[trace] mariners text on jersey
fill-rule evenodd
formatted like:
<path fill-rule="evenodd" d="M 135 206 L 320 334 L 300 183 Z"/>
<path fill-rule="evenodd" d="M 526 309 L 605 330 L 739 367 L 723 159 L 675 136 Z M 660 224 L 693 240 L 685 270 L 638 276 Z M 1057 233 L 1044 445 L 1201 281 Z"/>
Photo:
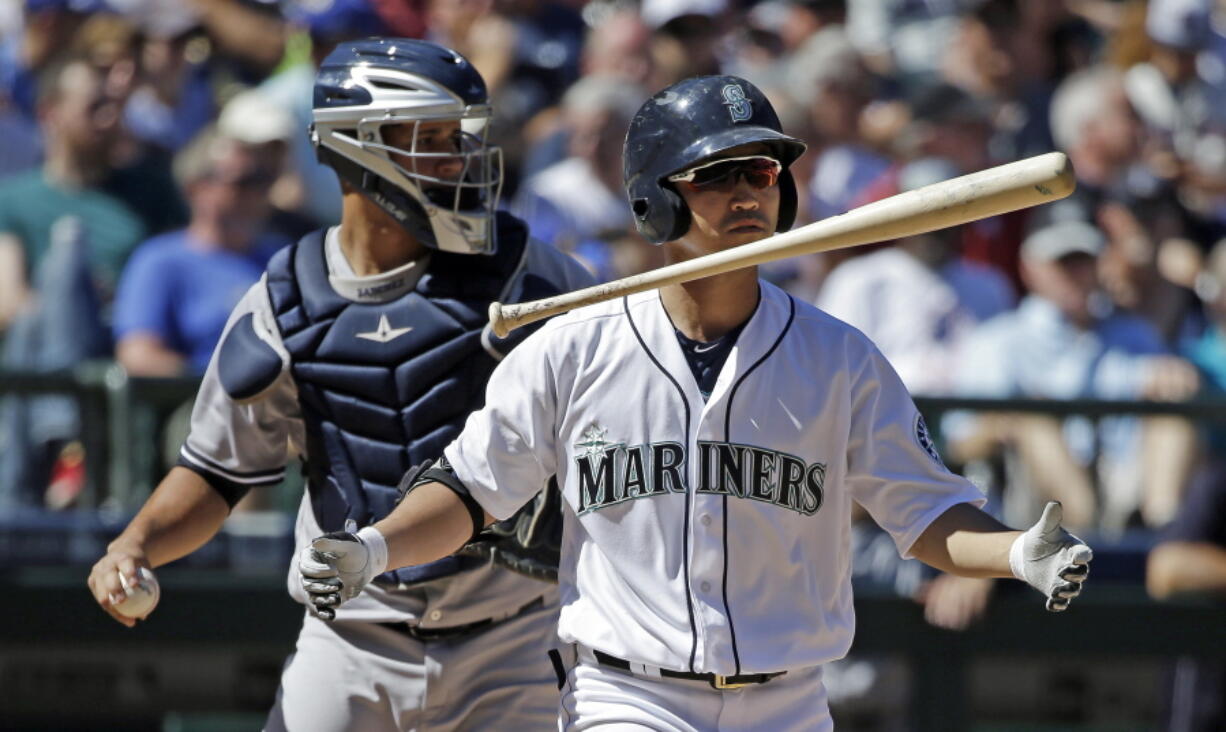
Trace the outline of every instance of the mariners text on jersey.
<path fill-rule="evenodd" d="M 850 576 L 849 517 L 853 503 L 863 506 L 906 556 L 922 531 L 955 502 L 982 503 L 983 493 L 933 459 L 913 401 L 878 350 L 861 333 L 763 282 L 759 306 L 741 332 L 708 396 L 701 391 L 657 291 L 573 311 L 550 321 L 504 359 L 491 377 L 485 407 L 470 416 L 460 436 L 444 451 L 457 476 L 484 510 L 494 517 L 510 516 L 535 495 L 531 488 L 554 476 L 562 490 L 564 527 L 559 576 L 562 601 L 558 638 L 641 664 L 679 670 L 731 675 L 813 667 L 843 655 L 850 646 L 854 621 Z"/>
<path fill-rule="evenodd" d="M 810 516 L 821 508 L 826 465 L 820 462 L 808 463 L 794 455 L 750 445 L 704 441 L 698 441 L 699 467 L 697 491 L 766 502 Z M 685 448 L 678 442 L 663 442 L 631 446 L 606 441 L 603 430 L 593 424 L 576 445 L 575 465 L 579 483 L 579 515 L 629 500 L 687 491 L 682 469 L 686 462 Z"/>

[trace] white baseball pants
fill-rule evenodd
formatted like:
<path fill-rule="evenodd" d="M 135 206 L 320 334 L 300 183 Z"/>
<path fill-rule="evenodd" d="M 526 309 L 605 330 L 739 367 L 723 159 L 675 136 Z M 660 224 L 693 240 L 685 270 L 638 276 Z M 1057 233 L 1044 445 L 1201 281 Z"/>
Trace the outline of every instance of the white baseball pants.
<path fill-rule="evenodd" d="M 833 725 L 819 667 L 795 670 L 771 681 L 734 690 L 716 690 L 703 681 L 647 678 L 581 660 L 570 665 L 563 690 L 557 728 L 565 732 L 593 729 L 608 730 L 650 730 L 664 732 L 762 731 L 783 732 L 833 732 Z"/>

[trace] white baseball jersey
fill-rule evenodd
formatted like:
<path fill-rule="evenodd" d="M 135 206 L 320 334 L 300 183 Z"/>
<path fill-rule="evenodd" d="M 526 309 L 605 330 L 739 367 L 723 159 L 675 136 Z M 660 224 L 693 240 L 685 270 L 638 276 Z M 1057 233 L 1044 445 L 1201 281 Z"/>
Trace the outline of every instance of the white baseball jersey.
<path fill-rule="evenodd" d="M 462 434 L 445 451 L 456 473 L 490 515 L 506 518 L 533 496 L 533 488 L 555 473 L 567 504 L 562 555 L 560 637 L 638 663 L 680 670 L 732 675 L 812 667 L 845 655 L 854 633 L 849 547 L 851 501 L 858 501 L 890 533 L 904 556 L 932 520 L 959 502 L 983 503 L 981 491 L 942 465 L 911 398 L 884 358 L 861 332 L 763 282 L 760 304 L 738 338 L 705 404 L 656 290 L 586 308 L 552 320 L 501 363 L 489 383 L 486 408 L 471 415 Z"/>

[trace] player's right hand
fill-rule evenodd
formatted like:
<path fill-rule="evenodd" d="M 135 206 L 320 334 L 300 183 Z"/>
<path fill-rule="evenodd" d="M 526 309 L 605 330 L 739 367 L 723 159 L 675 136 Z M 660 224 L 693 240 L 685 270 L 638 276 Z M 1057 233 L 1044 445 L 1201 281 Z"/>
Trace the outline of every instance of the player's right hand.
<path fill-rule="evenodd" d="M 385 569 L 387 558 L 386 544 L 377 530 L 367 527 L 356 534 L 347 531 L 330 533 L 316 538 L 300 552 L 298 565 L 302 586 L 308 596 L 308 609 L 315 616 L 329 621 L 335 618 L 335 607 L 358 595 L 373 578 Z"/>
<path fill-rule="evenodd" d="M 1073 598 L 1080 594 L 1083 583 L 1087 577 L 1093 553 L 1089 546 L 1062 528 L 1062 508 L 1060 502 L 1048 502 L 1039 521 L 1015 540 L 1010 551 L 1010 565 L 1014 575 L 1042 592 L 1047 598 L 1046 607 L 1048 611 L 1059 612 L 1065 610 Z"/>
<path fill-rule="evenodd" d="M 119 577 L 121 572 L 128 580 L 130 586 L 135 586 L 138 582 L 137 574 L 140 567 L 152 568 L 143 551 L 137 547 L 112 545 L 107 552 L 92 568 L 87 583 L 95 600 L 102 609 L 118 622 L 128 627 L 133 627 L 137 622 L 135 618 L 124 616 L 113 608 L 127 597 Z"/>

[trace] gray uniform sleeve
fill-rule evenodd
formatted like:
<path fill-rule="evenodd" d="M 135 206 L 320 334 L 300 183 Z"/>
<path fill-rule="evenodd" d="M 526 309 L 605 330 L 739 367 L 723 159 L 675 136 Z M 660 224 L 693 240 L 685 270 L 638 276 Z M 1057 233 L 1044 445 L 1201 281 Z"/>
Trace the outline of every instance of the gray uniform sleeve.
<path fill-rule="evenodd" d="M 250 314 L 260 340 L 277 353 L 282 363 L 281 369 L 270 385 L 255 398 L 239 402 L 232 398 L 221 383 L 219 362 L 224 349 L 218 344 L 203 379 L 193 408 L 189 434 L 181 450 L 179 464 L 198 473 L 232 505 L 250 488 L 277 484 L 282 480 L 291 451 L 303 452 L 303 431 L 295 384 L 288 368 L 289 358 L 281 341 L 268 299 L 265 282 L 262 278 L 244 296 L 230 316 L 221 343 L 240 320 Z"/>

